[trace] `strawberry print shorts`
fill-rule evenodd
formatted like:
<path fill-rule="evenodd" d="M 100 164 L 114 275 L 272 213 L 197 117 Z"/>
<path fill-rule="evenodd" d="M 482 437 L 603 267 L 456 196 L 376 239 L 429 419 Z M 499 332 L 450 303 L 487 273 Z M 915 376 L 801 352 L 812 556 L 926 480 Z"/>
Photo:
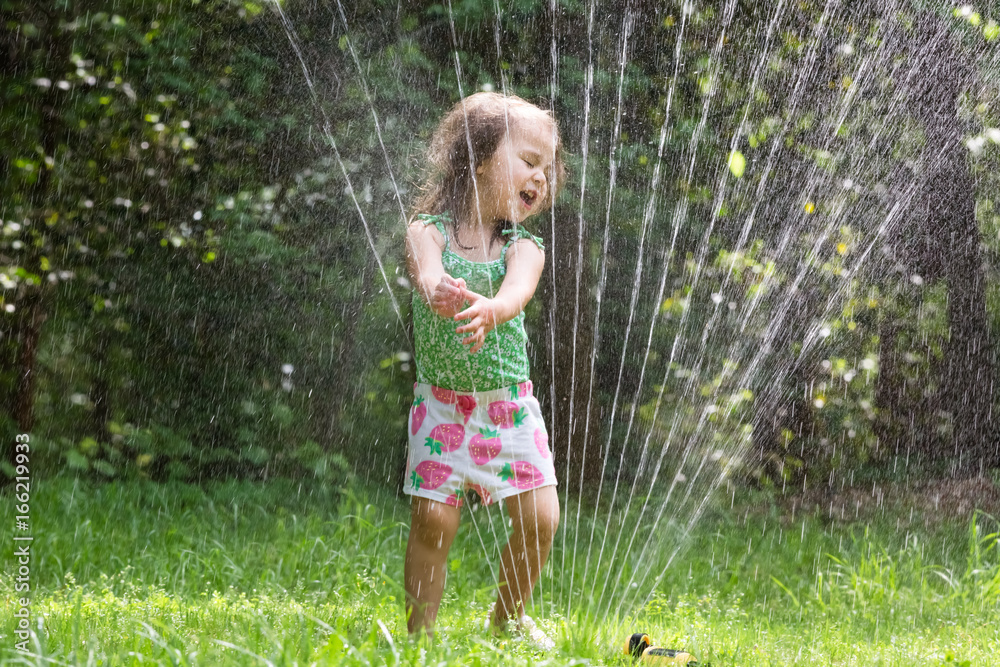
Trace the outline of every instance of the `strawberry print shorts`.
<path fill-rule="evenodd" d="M 466 490 L 475 490 L 485 505 L 531 489 L 557 484 L 547 433 L 538 404 L 532 393 L 532 383 L 528 381 L 505 388 L 480 392 L 459 392 L 421 383 L 414 385 L 415 397 L 409 414 L 409 452 L 404 493 L 462 507 Z"/>

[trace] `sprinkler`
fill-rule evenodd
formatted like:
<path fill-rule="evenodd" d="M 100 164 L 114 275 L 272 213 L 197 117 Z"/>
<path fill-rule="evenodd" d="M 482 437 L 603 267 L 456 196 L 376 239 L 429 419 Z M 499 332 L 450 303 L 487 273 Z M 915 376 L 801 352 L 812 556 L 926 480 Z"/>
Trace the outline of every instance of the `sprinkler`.
<path fill-rule="evenodd" d="M 638 660 L 643 667 L 650 666 L 666 666 L 683 665 L 689 667 L 697 667 L 698 663 L 694 656 L 685 651 L 652 646 L 648 635 L 641 633 L 634 633 L 629 640 L 623 652 Z"/>

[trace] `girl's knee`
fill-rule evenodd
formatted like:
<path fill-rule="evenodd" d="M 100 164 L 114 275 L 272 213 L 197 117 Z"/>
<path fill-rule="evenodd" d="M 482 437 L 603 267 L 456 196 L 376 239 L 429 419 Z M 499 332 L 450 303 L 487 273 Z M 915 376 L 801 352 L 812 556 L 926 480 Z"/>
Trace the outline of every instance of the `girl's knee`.
<path fill-rule="evenodd" d="M 528 536 L 542 543 L 550 543 L 553 539 L 560 520 L 560 510 L 556 493 L 554 487 L 544 487 L 531 494 L 525 494 L 515 499 L 510 508 L 516 525 Z"/>
<path fill-rule="evenodd" d="M 560 510 L 557 500 L 549 503 L 540 504 L 535 514 L 535 521 L 538 532 L 544 532 L 550 535 L 554 535 L 560 519 Z"/>
<path fill-rule="evenodd" d="M 537 518 L 536 522 L 540 540 L 550 543 L 553 541 L 559 522 L 560 516 L 558 504 L 555 504 L 551 507 L 545 509 Z"/>
<path fill-rule="evenodd" d="M 433 550 L 448 550 L 453 540 L 459 524 L 458 510 L 443 503 L 416 497 L 413 502 L 410 535 L 410 540 Z"/>

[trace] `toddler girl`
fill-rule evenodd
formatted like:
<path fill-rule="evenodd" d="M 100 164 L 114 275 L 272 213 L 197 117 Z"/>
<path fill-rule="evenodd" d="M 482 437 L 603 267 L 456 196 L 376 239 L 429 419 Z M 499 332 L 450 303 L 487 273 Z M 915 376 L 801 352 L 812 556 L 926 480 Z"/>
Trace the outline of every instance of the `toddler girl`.
<path fill-rule="evenodd" d="M 413 496 L 412 519 L 404 571 L 409 631 L 431 633 L 443 592 L 447 556 L 459 524 L 459 512 L 466 490 L 475 490 L 485 505 L 505 498 L 514 529 L 501 557 L 498 598 L 487 622 L 498 633 L 514 618 L 518 629 L 545 649 L 554 645 L 522 611 L 548 556 L 559 517 L 556 480 L 546 429 L 530 383 L 523 309 L 534 293 L 544 265 L 543 243 L 520 226 L 526 219 L 549 208 L 564 174 L 558 130 L 550 114 L 515 96 L 479 92 L 460 101 L 439 123 L 429 149 L 429 176 L 406 233 L 407 262 L 415 292 L 413 303 L 417 380 L 410 417 L 406 493 Z"/>

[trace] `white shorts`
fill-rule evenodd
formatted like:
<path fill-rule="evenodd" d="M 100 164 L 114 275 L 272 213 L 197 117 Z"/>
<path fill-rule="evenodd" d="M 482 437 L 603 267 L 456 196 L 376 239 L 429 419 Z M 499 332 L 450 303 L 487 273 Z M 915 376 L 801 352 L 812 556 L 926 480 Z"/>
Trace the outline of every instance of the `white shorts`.
<path fill-rule="evenodd" d="M 409 452 L 404 493 L 434 500 L 458 507 L 462 506 L 466 490 L 474 490 L 486 504 L 533 489 L 557 484 L 547 433 L 538 404 L 532 393 L 532 383 L 528 381 L 510 387 L 482 392 L 459 392 L 421 383 L 414 385 L 415 396 L 409 419 Z"/>

